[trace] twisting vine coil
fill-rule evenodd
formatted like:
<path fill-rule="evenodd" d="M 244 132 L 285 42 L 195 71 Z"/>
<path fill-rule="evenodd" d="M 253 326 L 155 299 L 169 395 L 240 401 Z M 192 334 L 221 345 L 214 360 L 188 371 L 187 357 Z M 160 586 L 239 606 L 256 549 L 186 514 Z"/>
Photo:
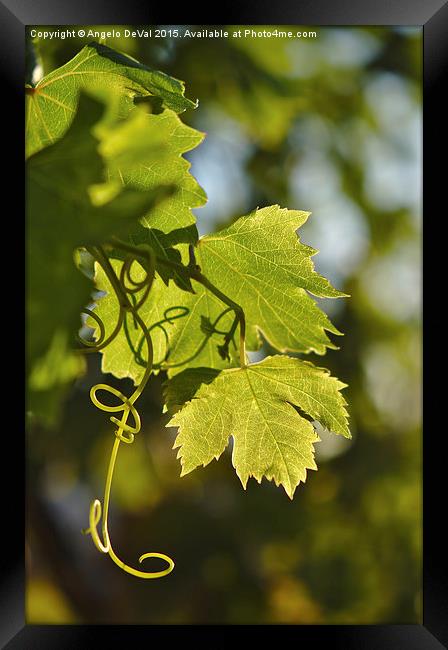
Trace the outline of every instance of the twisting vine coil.
<path fill-rule="evenodd" d="M 164 311 L 164 318 L 147 328 L 138 311 L 148 298 L 155 276 L 156 257 L 150 246 L 135 247 L 115 239 L 112 243 L 127 254 L 122 265 L 119 276 L 115 272 L 102 246 L 88 247 L 88 251 L 104 271 L 114 291 L 119 307 L 117 321 L 112 332 L 107 337 L 104 323 L 95 311 L 86 308 L 82 311 L 96 322 L 99 330 L 95 341 L 89 341 L 78 335 L 78 340 L 85 345 L 79 352 L 90 353 L 101 351 L 111 343 L 123 328 L 138 363 L 145 367 L 143 378 L 130 397 L 126 397 L 121 391 L 107 384 L 97 384 L 91 388 L 90 397 L 94 405 L 102 411 L 122 414 L 120 419 L 114 415 L 110 416 L 111 422 L 116 426 L 115 439 L 110 458 L 106 479 L 103 502 L 96 498 L 92 503 L 89 514 L 89 528 L 82 532 L 90 534 L 95 545 L 100 552 L 107 553 L 118 566 L 131 575 L 147 579 L 164 577 L 174 569 L 174 562 L 169 556 L 156 552 L 145 553 L 139 557 L 139 563 L 148 558 L 160 558 L 168 564 L 166 569 L 156 572 L 141 571 L 126 564 L 115 554 L 110 541 L 108 521 L 111 487 L 118 450 L 121 443 L 132 444 L 141 427 L 141 421 L 135 403 L 143 391 L 153 369 L 173 367 L 183 365 L 196 356 L 205 345 L 212 334 L 216 333 L 224 336 L 224 344 L 217 347 L 224 358 L 228 358 L 228 351 L 238 325 L 240 330 L 240 364 L 242 368 L 246 367 L 247 361 L 245 347 L 245 316 L 241 307 L 222 292 L 205 277 L 196 263 L 193 247 L 189 247 L 189 264 L 185 266 L 167 259 L 157 259 L 158 263 L 167 265 L 175 270 L 185 272 L 221 300 L 227 307 L 214 321 L 207 324 L 202 343 L 191 357 L 175 364 L 168 363 L 168 336 L 163 326 L 185 316 L 189 311 L 181 307 L 173 307 Z M 154 363 L 153 346 L 150 332 L 157 327 L 163 331 L 167 345 L 167 351 L 163 359 Z M 141 330 L 142 337 L 135 350 L 132 345 L 127 330 L 126 317 L 128 313 L 133 317 L 135 326 Z M 230 331 L 217 330 L 217 326 L 222 317 L 231 310 L 235 315 Z M 118 405 L 110 406 L 102 402 L 96 394 L 100 391 L 107 392 L 122 401 Z M 137 281 L 132 276 L 132 265 L 138 260 L 145 272 L 143 278 Z M 141 350 L 146 341 L 147 359 L 142 358 Z M 101 520 L 102 538 L 97 530 Z M 133 424 L 128 423 L 129 414 L 133 419 Z M 137 301 L 136 295 L 142 293 Z"/>
<path fill-rule="evenodd" d="M 93 311 L 87 308 L 82 310 L 94 319 L 99 328 L 98 338 L 95 342 L 87 341 L 79 336 L 79 340 L 87 346 L 82 352 L 97 352 L 104 348 L 116 337 L 125 321 L 127 312 L 131 314 L 142 331 L 147 348 L 147 357 L 145 373 L 140 383 L 129 398 L 120 391 L 107 384 L 97 384 L 91 388 L 90 397 L 94 405 L 100 410 L 111 413 L 122 413 L 120 419 L 114 415 L 110 416 L 111 422 L 116 425 L 115 438 L 109 462 L 104 492 L 103 505 L 99 499 L 95 499 L 91 505 L 89 515 L 89 529 L 83 530 L 84 534 L 90 534 L 95 545 L 100 552 L 108 554 L 115 563 L 126 572 L 137 577 L 148 579 L 160 578 L 169 574 L 174 569 L 174 561 L 164 553 L 152 552 L 145 553 L 138 558 L 140 563 L 149 558 L 158 558 L 164 560 L 168 565 L 166 569 L 155 572 L 142 571 L 128 565 L 117 556 L 111 544 L 108 528 L 108 518 L 112 481 L 119 447 L 121 443 L 132 444 L 136 434 L 141 430 L 141 420 L 135 404 L 145 387 L 153 368 L 153 348 L 150 334 L 138 312 L 148 297 L 154 279 L 155 269 L 155 259 L 152 251 L 149 247 L 141 252 L 142 265 L 146 273 L 143 279 L 137 282 L 132 278 L 131 269 L 137 258 L 136 254 L 127 256 L 122 266 L 119 278 L 115 273 L 109 260 L 102 248 L 100 246 L 87 249 L 101 266 L 113 288 L 119 305 L 119 312 L 116 324 L 111 334 L 106 338 L 106 329 L 100 317 Z M 96 394 L 100 391 L 107 392 L 122 401 L 118 405 L 110 406 L 102 402 Z M 135 302 L 128 297 L 142 291 L 140 299 Z M 98 525 L 102 519 L 101 536 L 98 530 Z M 133 423 L 128 423 L 128 415 L 132 415 Z"/>

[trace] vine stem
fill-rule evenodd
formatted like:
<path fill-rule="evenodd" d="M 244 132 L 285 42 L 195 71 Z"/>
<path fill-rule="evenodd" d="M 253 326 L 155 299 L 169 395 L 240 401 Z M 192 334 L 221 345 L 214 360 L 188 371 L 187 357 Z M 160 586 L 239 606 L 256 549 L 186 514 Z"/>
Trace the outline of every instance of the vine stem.
<path fill-rule="evenodd" d="M 235 313 L 235 320 L 227 337 L 231 338 L 236 329 L 237 322 L 240 326 L 240 346 L 239 350 L 240 364 L 241 368 L 247 368 L 247 361 L 245 343 L 246 322 L 244 312 L 240 305 L 237 304 L 216 287 L 205 275 L 198 269 L 191 274 L 191 278 L 199 282 L 223 302 L 229 306 Z"/>

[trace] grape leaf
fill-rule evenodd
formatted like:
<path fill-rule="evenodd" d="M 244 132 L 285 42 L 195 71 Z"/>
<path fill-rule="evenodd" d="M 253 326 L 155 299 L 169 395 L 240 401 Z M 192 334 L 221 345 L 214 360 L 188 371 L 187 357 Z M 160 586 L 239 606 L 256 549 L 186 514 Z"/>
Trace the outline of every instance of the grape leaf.
<path fill-rule="evenodd" d="M 170 198 L 149 215 L 142 216 L 141 225 L 145 228 L 153 228 L 165 233 L 175 232 L 178 238 L 170 237 L 170 245 L 186 239 L 185 234 L 189 235 L 187 239 L 188 243 L 195 243 L 197 239 L 197 230 L 190 227 L 196 223 L 190 208 L 201 207 L 206 201 L 206 195 L 193 176 L 189 173 L 190 163 L 182 157 L 182 154 L 196 147 L 204 139 L 204 134 L 183 124 L 174 111 L 166 110 L 156 115 L 141 111 L 134 110 L 127 121 L 108 131 L 100 146 L 100 151 L 108 164 L 110 178 L 118 178 L 125 187 L 142 190 L 151 190 L 160 184 L 175 185 L 177 189 Z M 133 243 L 144 243 L 145 237 L 136 233 Z M 136 141 L 136 130 L 139 136 Z M 186 229 L 184 234 L 181 229 Z"/>
<path fill-rule="evenodd" d="M 160 187 L 148 193 L 125 188 L 111 200 L 101 205 L 94 205 L 90 191 L 92 186 L 105 185 L 103 161 L 97 150 L 98 142 L 90 132 L 93 125 L 101 117 L 104 107 L 93 99 L 83 96 L 80 101 L 77 116 L 65 136 L 55 144 L 31 156 L 27 163 L 27 238 L 28 246 L 27 269 L 27 357 L 30 376 L 35 376 L 29 387 L 44 391 L 44 383 L 49 390 L 48 375 L 44 370 L 46 358 L 63 357 L 61 349 L 65 345 L 66 355 L 70 356 L 69 344 L 79 325 L 79 311 L 88 302 L 92 285 L 76 268 L 73 257 L 75 247 L 100 242 L 114 234 L 126 235 L 130 228 L 144 212 L 149 210 L 166 196 L 166 188 Z M 67 373 L 59 373 L 58 383 L 70 374 L 74 376 L 80 362 L 69 361 Z M 41 371 L 33 370 L 36 363 Z"/>
<path fill-rule="evenodd" d="M 281 209 L 277 204 L 253 212 L 215 234 L 205 236 L 199 240 L 197 258 L 204 274 L 222 291 L 243 308 L 252 340 L 256 337 L 255 329 L 260 330 L 272 346 L 281 351 L 325 353 L 326 348 L 337 348 L 329 339 L 325 330 L 337 334 L 341 334 L 319 308 L 307 292 L 320 297 L 336 298 L 347 295 L 331 287 L 330 283 L 315 271 L 311 258 L 317 251 L 301 243 L 295 232 L 307 220 L 309 213 L 293 210 Z"/>
<path fill-rule="evenodd" d="M 26 153 L 27 157 L 57 141 L 67 130 L 75 116 L 80 90 L 87 85 L 92 91 L 113 90 L 117 99 L 117 104 L 114 109 L 120 117 L 125 117 L 134 106 L 135 98 L 145 99 L 152 95 L 161 99 L 161 107 L 167 107 L 177 112 L 196 107 L 196 103 L 184 97 L 184 83 L 158 71 L 152 70 L 126 55 L 118 53 L 104 45 L 93 42 L 86 46 L 69 62 L 42 78 L 34 87 L 26 87 Z"/>
<path fill-rule="evenodd" d="M 104 164 L 97 150 L 98 142 L 84 126 L 90 120 L 93 124 L 102 116 L 101 104 L 85 96 L 80 104 L 79 113 L 70 130 L 62 140 L 31 157 L 27 164 L 27 197 L 28 239 L 31 245 L 28 265 L 29 297 L 29 314 L 32 338 L 36 343 L 36 351 L 42 353 L 46 342 L 50 341 L 49 331 L 54 332 L 58 323 L 77 320 L 80 307 L 89 299 L 88 283 L 76 269 L 73 260 L 74 247 L 98 242 L 114 234 L 126 234 L 142 213 L 152 207 L 166 195 L 162 188 L 149 192 L 125 189 L 112 200 L 102 205 L 94 205 L 91 200 L 90 189 L 92 185 L 104 183 Z"/>
<path fill-rule="evenodd" d="M 346 402 L 339 391 L 346 386 L 323 369 L 296 358 L 274 356 L 244 368 L 224 370 L 208 384 L 204 382 L 192 400 L 173 416 L 166 426 L 180 428 L 173 448 L 179 448 L 178 455 L 182 466 L 181 477 L 201 465 L 205 466 L 215 458 L 219 458 L 232 436 L 234 440 L 232 462 L 245 489 L 251 475 L 260 483 L 264 475 L 269 480 L 274 480 L 277 486 L 281 484 L 291 499 L 298 484 L 305 481 L 307 469 L 316 469 L 313 444 L 319 440 L 311 422 L 300 414 L 296 408 L 337 434 L 350 438 L 347 422 Z"/>
<path fill-rule="evenodd" d="M 190 164 L 181 155 L 201 143 L 204 134 L 182 123 L 176 113 L 197 105 L 184 97 L 184 84 L 160 72 L 151 70 L 130 58 L 95 42 L 84 48 L 74 59 L 45 77 L 33 88 L 27 88 L 27 117 L 26 148 L 28 156 L 55 141 L 66 131 L 75 113 L 79 94 L 83 88 L 107 104 L 107 111 L 95 128 L 95 136 L 101 141 L 100 152 L 107 164 L 107 173 L 109 178 L 134 189 L 151 190 L 161 184 L 174 184 L 178 187 L 170 199 L 149 214 L 142 214 L 141 226 L 155 228 L 166 234 L 173 233 L 170 245 L 184 241 L 196 243 L 198 236 L 191 208 L 199 207 L 206 202 L 206 194 L 189 172 Z M 165 272 L 165 279 L 173 277 L 183 288 L 176 274 Z M 154 100 L 160 98 L 160 107 L 154 111 Z M 172 258 L 177 254 L 170 250 L 165 255 Z"/>

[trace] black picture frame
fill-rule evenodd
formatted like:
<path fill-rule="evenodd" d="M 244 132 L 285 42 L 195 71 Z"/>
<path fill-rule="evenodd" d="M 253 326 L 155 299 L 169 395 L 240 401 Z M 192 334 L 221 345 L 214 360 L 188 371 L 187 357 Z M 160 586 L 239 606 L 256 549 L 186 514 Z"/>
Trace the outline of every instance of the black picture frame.
<path fill-rule="evenodd" d="M 437 307 L 431 303 L 431 289 L 443 275 L 443 252 L 440 226 L 444 218 L 445 167 L 443 163 L 445 122 L 444 73 L 448 66 L 448 0 L 377 0 L 373 2 L 355 0 L 322 0 L 267 3 L 251 1 L 242 6 L 219 6 L 226 19 L 221 21 L 188 8 L 184 16 L 161 16 L 146 3 L 135 0 L 91 0 L 87 3 L 62 0 L 0 0 L 0 62 L 4 93 L 2 102 L 10 111 L 3 124 L 11 137 L 9 148 L 3 151 L 9 175 L 6 192 L 11 195 L 13 179 L 18 179 L 8 219 L 18 227 L 17 256 L 23 249 L 20 231 L 24 212 L 22 152 L 19 145 L 24 139 L 23 87 L 25 26 L 29 24 L 213 24 L 221 22 L 237 24 L 368 25 L 411 25 L 424 27 L 424 207 L 427 223 L 424 232 L 426 254 L 425 295 L 429 312 Z M 115 643 L 133 646 L 137 634 L 152 643 L 185 640 L 185 633 L 200 637 L 203 626 L 124 626 L 50 626 L 26 625 L 24 618 L 24 488 L 25 484 L 23 428 L 12 420 L 3 434 L 4 466 L 16 467 L 13 478 L 5 472 L 0 472 L 3 482 L 3 543 L 0 591 L 0 646 L 10 648 L 91 648 L 97 643 L 105 644 L 111 632 Z M 443 531 L 445 457 L 439 450 L 444 431 L 438 425 L 427 429 L 424 439 L 424 562 L 423 566 L 424 598 L 423 625 L 401 625 L 329 626 L 283 626 L 274 630 L 265 626 L 262 633 L 293 634 L 294 643 L 318 642 L 346 649 L 405 650 L 448 648 L 448 597 L 446 585 L 446 543 Z M 425 319 L 425 353 L 424 376 L 431 388 L 425 392 L 425 413 L 441 413 L 444 386 L 442 381 L 432 381 L 433 359 L 440 359 L 443 342 L 441 323 L 431 322 Z M 202 638 L 214 647 L 224 647 L 232 638 L 233 626 L 223 626 L 221 631 L 211 637 L 207 631 Z M 17 295 L 16 314 L 24 313 L 21 302 L 22 292 L 19 285 L 8 295 L 6 309 L 14 309 L 10 304 Z"/>

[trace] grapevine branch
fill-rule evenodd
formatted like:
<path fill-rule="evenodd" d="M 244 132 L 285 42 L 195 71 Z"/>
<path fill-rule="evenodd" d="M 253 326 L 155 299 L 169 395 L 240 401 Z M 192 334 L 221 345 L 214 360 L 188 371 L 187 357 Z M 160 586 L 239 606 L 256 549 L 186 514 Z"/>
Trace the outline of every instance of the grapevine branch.
<path fill-rule="evenodd" d="M 110 419 L 117 427 L 107 473 L 103 504 L 97 498 L 92 502 L 89 515 L 89 528 L 83 532 L 91 535 L 93 542 L 100 552 L 108 554 L 116 564 L 126 572 L 137 577 L 148 579 L 163 577 L 171 572 L 175 566 L 173 560 L 165 554 L 153 552 L 142 554 L 139 559 L 140 564 L 145 559 L 155 557 L 165 560 L 169 566 L 164 570 L 156 572 L 147 572 L 136 569 L 124 563 L 115 553 L 111 545 L 108 527 L 108 517 L 111 487 L 118 450 L 121 443 L 132 444 L 136 433 L 140 431 L 141 423 L 139 414 L 134 404 L 144 389 L 152 371 L 153 351 L 151 338 L 138 312 L 138 307 L 143 303 L 142 299 L 134 306 L 127 296 L 144 287 L 144 300 L 149 293 L 154 277 L 154 259 L 152 253 L 149 253 L 149 263 L 144 281 L 137 283 L 131 279 L 130 269 L 134 260 L 129 257 L 123 265 L 119 279 L 116 275 L 104 250 L 99 246 L 88 248 L 88 251 L 101 266 L 106 274 L 114 290 L 120 306 L 118 323 L 123 324 L 127 311 L 131 313 L 137 323 L 142 330 L 146 340 L 148 357 L 146 369 L 142 380 L 130 397 L 126 397 L 122 392 L 107 384 L 97 384 L 91 388 L 90 397 L 95 406 L 103 411 L 117 413 L 122 412 L 121 420 L 112 415 Z M 97 395 L 97 391 L 105 391 L 119 398 L 122 403 L 115 406 L 109 406 L 100 401 Z M 88 347 L 88 351 L 101 349 L 105 345 L 101 341 L 105 331 L 104 325 L 100 328 L 100 345 Z M 98 531 L 98 524 L 102 518 L 102 539 Z M 134 419 L 133 426 L 127 422 L 130 413 Z M 99 323 L 100 319 L 96 316 L 95 320 Z"/>
<path fill-rule="evenodd" d="M 131 313 L 135 325 L 141 329 L 147 349 L 147 356 L 143 378 L 131 396 L 127 397 L 119 390 L 107 384 L 97 384 L 91 388 L 90 396 L 94 405 L 105 412 L 122 413 L 121 420 L 113 415 L 109 418 L 117 427 L 106 478 L 103 503 L 97 498 L 92 502 L 89 515 L 89 528 L 82 532 L 90 535 L 99 552 L 107 553 L 120 568 L 134 576 L 148 579 L 162 577 L 170 573 L 174 567 L 174 561 L 165 554 L 153 552 L 143 554 L 139 559 L 140 564 L 145 559 L 153 557 L 165 560 L 169 566 L 164 570 L 156 572 L 141 571 L 126 564 L 116 555 L 111 545 L 108 527 L 108 518 L 112 480 L 120 443 L 133 444 L 135 435 L 140 431 L 141 421 L 135 403 L 143 391 L 154 367 L 153 348 L 150 332 L 157 326 L 163 328 L 163 324 L 184 314 L 170 315 L 168 309 L 164 315 L 164 319 L 147 328 L 139 313 L 139 309 L 146 301 L 154 281 L 156 264 L 161 264 L 181 272 L 201 284 L 228 306 L 224 313 L 231 310 L 236 314 L 229 332 L 216 331 L 216 326 L 223 314 L 218 317 L 211 325 L 211 330 L 200 347 L 203 347 L 212 333 L 216 332 L 224 335 L 224 345 L 220 347 L 221 354 L 227 355 L 229 346 L 239 323 L 240 329 L 240 364 L 243 369 L 247 364 L 245 345 L 245 316 L 242 308 L 228 297 L 203 274 L 195 258 L 193 245 L 189 247 L 189 264 L 185 265 L 163 258 L 157 258 L 151 246 L 136 247 L 114 238 L 110 243 L 127 254 L 118 277 L 103 247 L 99 246 L 86 247 L 88 251 L 103 270 L 113 289 L 119 305 L 119 312 L 115 326 L 111 334 L 107 338 L 104 324 L 99 316 L 92 310 L 86 308 L 82 310 L 97 323 L 99 330 L 96 341 L 89 341 L 81 337 L 77 337 L 86 347 L 78 351 L 87 353 L 98 352 L 106 347 L 118 334 L 123 326 L 127 333 L 126 315 Z M 110 406 L 101 402 L 97 395 L 99 391 L 107 392 L 121 400 L 121 404 Z M 146 272 L 142 280 L 137 281 L 132 277 L 131 270 L 133 264 L 138 258 Z M 102 537 L 98 531 L 98 525 L 102 519 Z M 130 414 L 134 420 L 132 425 L 127 422 Z M 134 294 L 143 293 L 138 300 Z M 137 353 L 141 359 L 141 345 Z"/>

